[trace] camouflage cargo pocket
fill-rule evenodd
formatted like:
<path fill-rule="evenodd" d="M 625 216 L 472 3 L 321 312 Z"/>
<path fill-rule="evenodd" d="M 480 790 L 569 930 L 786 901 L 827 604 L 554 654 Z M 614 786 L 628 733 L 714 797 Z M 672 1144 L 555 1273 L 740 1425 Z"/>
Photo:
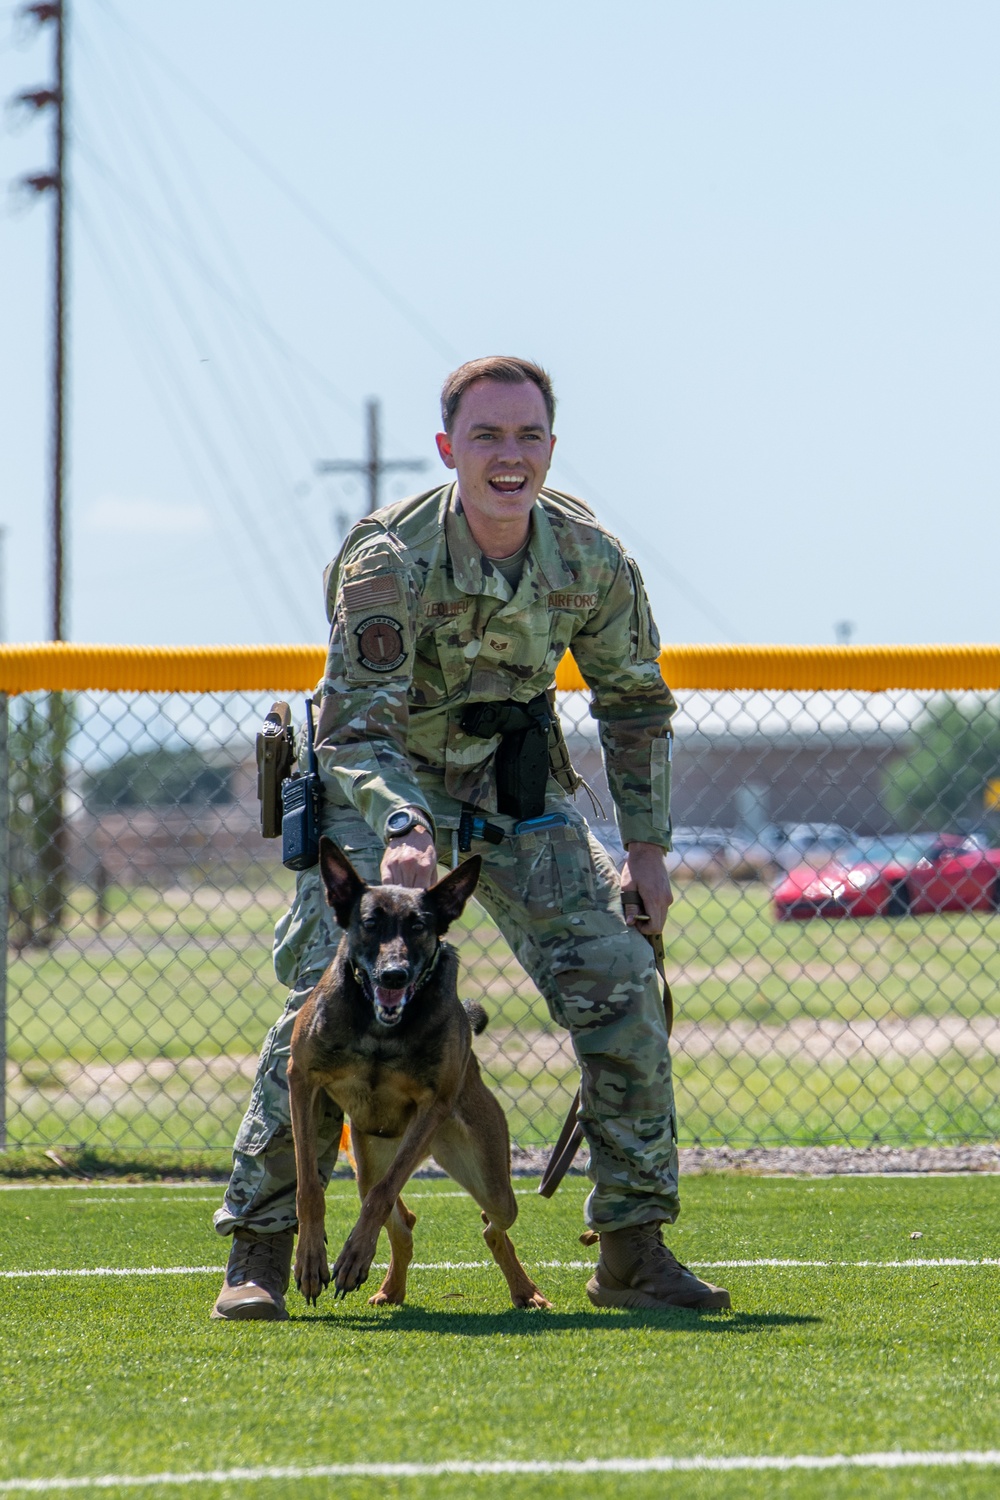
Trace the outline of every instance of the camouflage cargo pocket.
<path fill-rule="evenodd" d="M 670 808 L 672 761 L 672 737 L 667 735 L 651 740 L 650 749 L 651 819 L 654 829 L 670 838 L 671 830 Z"/>
<path fill-rule="evenodd" d="M 522 851 L 529 863 L 524 875 L 524 904 L 532 918 L 550 920 L 554 914 L 593 909 L 597 894 L 591 849 L 585 828 L 571 824 L 523 837 L 524 846 L 530 839 L 536 848 L 525 847 Z"/>
<path fill-rule="evenodd" d="M 236 1136 L 234 1150 L 239 1153 L 250 1156 L 258 1156 L 265 1152 L 281 1122 L 268 1119 L 264 1112 L 260 1079 L 254 1085 L 249 1106 Z"/>
<path fill-rule="evenodd" d="M 275 1075 L 274 1052 L 282 1022 L 278 1022 L 268 1035 L 263 1048 L 248 1106 L 234 1143 L 234 1151 L 254 1157 L 265 1152 L 278 1129 L 289 1124 L 288 1090 L 283 1071 L 280 1083 Z"/>
<path fill-rule="evenodd" d="M 276 924 L 273 948 L 274 971 L 279 982 L 289 987 L 296 985 L 300 974 L 307 968 L 325 968 L 339 941 L 339 935 L 322 891 L 318 868 L 300 872 L 292 905 Z"/>

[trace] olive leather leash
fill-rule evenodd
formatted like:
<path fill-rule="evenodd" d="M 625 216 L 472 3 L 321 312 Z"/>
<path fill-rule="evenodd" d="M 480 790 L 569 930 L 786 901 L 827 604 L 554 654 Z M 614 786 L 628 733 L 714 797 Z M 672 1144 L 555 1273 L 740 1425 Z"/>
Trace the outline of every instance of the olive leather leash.
<path fill-rule="evenodd" d="M 544 1171 L 537 1191 L 542 1197 L 551 1198 L 570 1166 L 584 1137 L 583 1127 L 578 1118 L 581 1096 L 578 1087 L 558 1139 Z M 653 948 L 654 963 L 662 985 L 662 994 L 667 1034 L 671 1036 L 674 1017 L 672 995 L 665 973 L 665 961 L 662 934 L 645 932 L 637 928 Z M 644 907 L 637 891 L 627 891 L 621 898 L 626 917 L 632 913 L 644 914 Z"/>

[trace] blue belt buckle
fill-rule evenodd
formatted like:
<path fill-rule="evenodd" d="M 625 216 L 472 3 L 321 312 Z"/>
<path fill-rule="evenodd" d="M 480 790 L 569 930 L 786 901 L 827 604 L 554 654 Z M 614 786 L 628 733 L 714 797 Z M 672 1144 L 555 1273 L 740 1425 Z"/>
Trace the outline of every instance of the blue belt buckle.
<path fill-rule="evenodd" d="M 517 822 L 512 829 L 513 835 L 518 835 L 537 832 L 560 826 L 569 826 L 569 820 L 564 813 L 549 813 L 538 817 Z"/>

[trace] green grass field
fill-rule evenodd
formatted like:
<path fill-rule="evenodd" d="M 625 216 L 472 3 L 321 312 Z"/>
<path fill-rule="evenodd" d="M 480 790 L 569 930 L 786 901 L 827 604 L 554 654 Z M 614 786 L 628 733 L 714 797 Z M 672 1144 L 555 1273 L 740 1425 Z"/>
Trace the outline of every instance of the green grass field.
<path fill-rule="evenodd" d="M 1000 1133 L 1000 914 L 972 914 L 798 924 L 775 923 L 764 885 L 682 885 L 668 927 L 668 960 L 679 1020 L 675 1050 L 681 1139 L 706 1143 L 918 1142 L 993 1138 Z M 270 962 L 271 929 L 287 900 L 288 882 L 255 887 L 113 891 L 110 921 L 97 931 L 88 895 L 80 893 L 63 941 L 47 952 L 28 950 L 12 960 L 9 973 L 10 1141 L 190 1149 L 228 1145 L 244 1108 L 257 1049 L 284 1001 Z M 489 1065 L 516 1139 L 526 1145 L 553 1140 L 575 1085 L 572 1058 L 558 1047 L 545 1007 L 490 921 L 470 910 L 460 926 L 464 994 L 484 999 L 491 1018 L 484 1046 L 502 1042 Z M 937 1027 L 936 1044 L 914 1050 L 907 1042 L 920 1026 Z M 890 1037 L 881 1050 L 853 1045 L 874 1026 Z"/>
<path fill-rule="evenodd" d="M 992 1178 L 774 1180 L 712 1175 L 686 1180 L 684 1214 L 668 1241 L 690 1263 L 743 1262 L 705 1273 L 731 1288 L 733 1314 L 596 1312 L 583 1295 L 590 1252 L 578 1244 L 583 1183 L 572 1177 L 547 1204 L 522 1180 L 521 1217 L 513 1233 L 522 1258 L 555 1304 L 552 1313 L 515 1313 L 498 1270 L 485 1266 L 476 1208 L 447 1181 L 415 1181 L 407 1194 L 419 1216 L 409 1302 L 403 1309 L 370 1309 L 361 1294 L 310 1310 L 293 1291 L 287 1325 L 223 1325 L 207 1319 L 226 1250 L 209 1226 L 220 1188 L 200 1184 L 0 1187 L 0 1412 L 0 1493 L 23 1493 L 16 1481 L 172 1473 L 187 1492 L 224 1496 L 453 1497 L 705 1497 L 993 1497 L 1000 1485 L 1000 1468 L 975 1466 L 718 1472 L 299 1477 L 185 1481 L 183 1475 L 250 1467 L 514 1460 L 705 1459 L 933 1451 L 943 1454 L 1000 1449 L 1000 1381 L 996 1328 L 998 1265 L 941 1263 L 996 1257 L 1000 1180 Z M 352 1183 L 335 1180 L 328 1199 L 328 1229 L 335 1245 L 351 1225 L 356 1201 Z M 102 1493 L 179 1493 L 163 1482 L 139 1491 L 111 1483 Z M 110 1270 L 187 1267 L 181 1274 L 111 1275 Z M 25 1273 L 99 1269 L 91 1276 Z M 766 1259 L 825 1263 L 768 1267 Z"/>

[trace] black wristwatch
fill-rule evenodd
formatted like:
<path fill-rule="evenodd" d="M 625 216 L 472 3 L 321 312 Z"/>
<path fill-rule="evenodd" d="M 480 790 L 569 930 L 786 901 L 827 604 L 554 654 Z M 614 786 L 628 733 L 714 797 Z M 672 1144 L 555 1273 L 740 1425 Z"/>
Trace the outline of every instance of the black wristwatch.
<path fill-rule="evenodd" d="M 430 832 L 425 816 L 422 811 L 412 808 L 401 808 L 389 814 L 384 823 L 385 842 L 403 837 L 418 828 L 426 832 Z"/>

